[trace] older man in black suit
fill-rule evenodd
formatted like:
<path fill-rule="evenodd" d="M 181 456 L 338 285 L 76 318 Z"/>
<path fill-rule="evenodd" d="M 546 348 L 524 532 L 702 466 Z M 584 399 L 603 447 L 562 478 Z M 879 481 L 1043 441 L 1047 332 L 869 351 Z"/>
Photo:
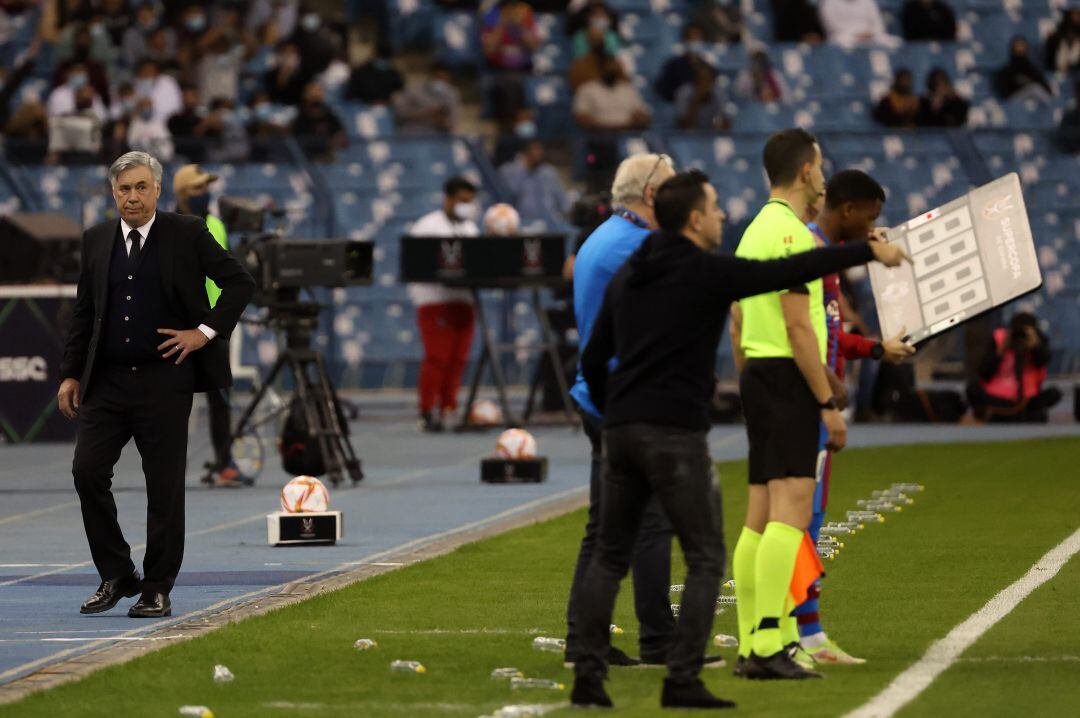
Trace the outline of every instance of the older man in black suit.
<path fill-rule="evenodd" d="M 194 393 L 231 385 L 227 339 L 252 295 L 255 283 L 249 273 L 213 239 L 201 218 L 157 211 L 163 169 L 159 161 L 144 152 L 130 152 L 115 160 L 108 174 L 120 218 L 98 224 L 83 233 L 81 272 L 72 323 L 65 348 L 58 399 L 60 410 L 70 418 L 80 417 L 72 469 L 91 553 L 103 583 L 81 607 L 81 613 L 99 613 L 113 608 L 122 598 L 142 594 L 127 615 L 134 617 L 171 616 L 170 592 L 182 563 L 184 540 L 184 496 L 188 422 Z M 147 544 L 143 564 L 145 579 L 138 575 L 119 524 L 111 486 L 114 467 L 124 446 L 133 438 L 141 456 L 147 490 Z M 204 284 L 209 276 L 223 291 L 214 309 L 210 309 Z"/>

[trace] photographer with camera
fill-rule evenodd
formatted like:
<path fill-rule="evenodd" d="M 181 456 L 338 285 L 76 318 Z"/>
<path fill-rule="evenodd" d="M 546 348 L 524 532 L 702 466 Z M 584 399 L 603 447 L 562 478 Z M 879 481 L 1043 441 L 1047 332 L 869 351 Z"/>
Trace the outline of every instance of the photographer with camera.
<path fill-rule="evenodd" d="M 1002 327 L 995 329 L 981 361 L 978 378 L 970 382 L 967 388 L 968 399 L 976 419 L 984 421 L 1045 423 L 1048 419 L 1048 410 L 1061 400 L 1063 394 L 1056 388 L 1043 388 L 1051 355 L 1048 337 L 1039 329 L 1036 317 L 1028 312 L 1020 312 L 1013 316 L 1008 328 Z"/>

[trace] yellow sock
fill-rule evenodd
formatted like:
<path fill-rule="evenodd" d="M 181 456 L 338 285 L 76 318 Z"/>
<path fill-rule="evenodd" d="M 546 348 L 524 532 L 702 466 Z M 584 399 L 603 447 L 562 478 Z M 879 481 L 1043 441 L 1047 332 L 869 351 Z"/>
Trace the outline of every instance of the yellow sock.
<path fill-rule="evenodd" d="M 752 646 L 752 630 L 754 626 L 756 576 L 756 555 L 763 535 L 744 526 L 733 552 L 732 565 L 737 605 L 739 647 L 737 653 L 745 658 L 749 656 Z"/>
<path fill-rule="evenodd" d="M 758 656 L 767 657 L 779 652 L 783 647 L 780 625 L 785 612 L 785 604 L 789 602 L 790 585 L 798 552 L 803 536 L 803 531 L 787 524 L 773 521 L 767 524 L 758 549 L 755 566 L 756 581 L 755 590 L 755 620 L 753 642 L 753 650 Z"/>

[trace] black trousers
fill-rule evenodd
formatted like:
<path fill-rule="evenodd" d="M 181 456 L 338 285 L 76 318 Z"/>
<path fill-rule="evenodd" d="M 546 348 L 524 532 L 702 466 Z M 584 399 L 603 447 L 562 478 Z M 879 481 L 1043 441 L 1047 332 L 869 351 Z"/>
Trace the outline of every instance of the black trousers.
<path fill-rule="evenodd" d="M 188 421 L 192 404 L 194 379 L 189 359 L 179 366 L 165 362 L 134 367 L 105 365 L 96 371 L 80 410 L 73 466 L 74 483 L 81 502 L 84 526 L 95 565 L 103 581 L 134 572 L 129 546 L 117 521 L 117 507 L 111 490 L 113 469 L 124 447 L 133 437 L 141 457 L 147 492 L 147 541 L 144 559 L 143 591 L 170 592 L 182 563 L 185 527 L 184 500 Z"/>
<path fill-rule="evenodd" d="M 632 573 L 635 611 L 639 624 L 639 644 L 641 658 L 649 663 L 665 662 L 675 631 L 675 622 L 670 607 L 672 527 L 655 496 L 646 504 L 632 558 Z M 591 449 L 590 497 L 585 535 L 582 540 L 571 586 L 567 610 L 566 658 L 575 661 L 579 654 L 579 638 L 577 612 L 586 573 L 595 552 L 600 522 L 603 460 L 602 451 L 601 421 L 587 412 L 579 411 Z"/>
<path fill-rule="evenodd" d="M 220 470 L 226 468 L 232 463 L 231 445 L 231 425 L 230 394 L 228 389 L 217 389 L 206 392 L 206 397 L 208 405 L 209 427 L 214 453 L 215 468 Z"/>
<path fill-rule="evenodd" d="M 1049 410 L 1063 398 L 1062 392 L 1055 387 L 1043 389 L 1036 395 L 1025 402 L 1005 400 L 988 394 L 977 380 L 972 380 L 966 387 L 967 398 L 976 416 L 991 422 L 1044 423 L 1048 421 Z"/>
<path fill-rule="evenodd" d="M 675 682 L 692 682 L 700 672 L 713 621 L 725 559 L 719 490 L 715 484 L 704 431 L 646 424 L 631 424 L 604 430 L 604 470 L 598 546 L 584 580 L 577 608 L 577 619 L 580 630 L 580 654 L 574 668 L 577 676 L 599 678 L 607 673 L 606 659 L 610 643 L 609 626 L 620 582 L 628 570 L 638 532 L 647 505 L 655 496 L 670 520 L 686 560 L 688 571 L 674 643 L 666 656 L 669 674 Z"/>

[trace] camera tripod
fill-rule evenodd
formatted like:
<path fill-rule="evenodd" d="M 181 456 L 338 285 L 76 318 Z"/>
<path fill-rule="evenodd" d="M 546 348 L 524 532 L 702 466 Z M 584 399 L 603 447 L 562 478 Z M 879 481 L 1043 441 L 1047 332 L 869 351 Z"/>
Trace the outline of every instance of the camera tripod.
<path fill-rule="evenodd" d="M 326 363 L 320 351 L 311 348 L 312 331 L 316 326 L 321 306 L 317 303 L 296 301 L 271 304 L 267 324 L 285 334 L 286 344 L 233 430 L 231 441 L 241 438 L 250 427 L 251 419 L 270 388 L 284 369 L 288 368 L 295 381 L 295 394 L 303 408 L 308 434 L 318 442 L 328 477 L 335 488 L 341 483 L 346 472 L 354 485 L 363 479 L 363 471 L 339 414 L 340 401 L 326 371 Z"/>

